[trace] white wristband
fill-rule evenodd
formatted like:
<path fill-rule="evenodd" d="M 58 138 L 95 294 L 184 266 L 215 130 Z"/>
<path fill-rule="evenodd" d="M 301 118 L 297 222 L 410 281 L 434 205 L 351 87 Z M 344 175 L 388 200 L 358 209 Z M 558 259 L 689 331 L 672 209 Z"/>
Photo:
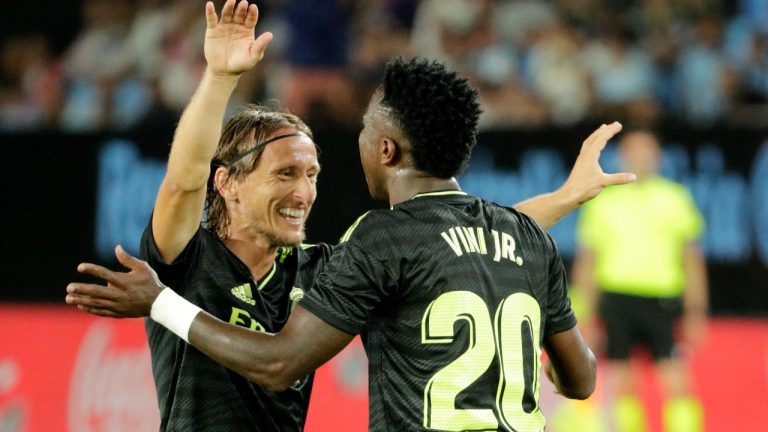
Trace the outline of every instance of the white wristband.
<path fill-rule="evenodd" d="M 188 343 L 188 337 L 190 328 L 196 316 L 202 309 L 185 299 L 169 288 L 165 287 L 161 292 L 151 306 L 151 311 L 150 315 L 151 319 L 165 327 Z"/>

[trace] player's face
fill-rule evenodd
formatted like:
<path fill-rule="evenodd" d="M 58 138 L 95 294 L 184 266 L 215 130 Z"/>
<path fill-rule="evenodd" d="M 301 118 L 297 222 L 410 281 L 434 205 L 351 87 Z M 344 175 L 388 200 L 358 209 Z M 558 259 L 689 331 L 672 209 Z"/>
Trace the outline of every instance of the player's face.
<path fill-rule="evenodd" d="M 237 229 L 244 229 L 251 234 L 264 237 L 271 246 L 296 245 L 305 239 L 304 225 L 316 196 L 316 181 L 320 170 L 316 148 L 312 140 L 304 134 L 279 140 L 267 145 L 259 159 L 256 169 L 250 173 L 236 185 L 237 197 L 230 210 L 233 224 L 238 221 Z M 276 131 L 272 136 L 295 132 L 289 128 Z"/>
<path fill-rule="evenodd" d="M 657 140 L 653 135 L 643 132 L 634 132 L 624 137 L 622 141 L 620 149 L 623 162 L 627 171 L 635 173 L 640 179 L 645 178 L 657 172 L 660 163 L 661 151 Z"/>
<path fill-rule="evenodd" d="M 382 177 L 381 166 L 378 156 L 378 143 L 383 137 L 378 124 L 380 115 L 379 111 L 382 94 L 378 91 L 375 92 L 363 117 L 363 128 L 360 133 L 358 143 L 361 162 L 370 194 L 375 199 L 386 199 L 386 195 L 382 185 L 383 181 Z"/>

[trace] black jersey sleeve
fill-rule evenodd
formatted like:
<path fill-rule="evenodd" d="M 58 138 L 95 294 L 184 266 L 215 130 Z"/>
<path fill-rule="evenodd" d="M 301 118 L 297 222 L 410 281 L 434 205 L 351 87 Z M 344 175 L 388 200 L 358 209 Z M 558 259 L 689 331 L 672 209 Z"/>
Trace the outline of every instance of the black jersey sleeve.
<path fill-rule="evenodd" d="M 193 261 L 193 257 L 198 253 L 201 247 L 203 229 L 201 226 L 179 255 L 171 264 L 165 263 L 155 241 L 152 226 L 152 217 L 150 217 L 148 224 L 143 233 L 140 244 L 140 257 L 148 262 L 149 264 L 156 272 L 161 281 L 177 292 L 182 293 L 185 288 L 184 284 L 179 283 Z"/>
<path fill-rule="evenodd" d="M 341 247 L 336 248 L 325 270 L 317 279 L 313 287 L 300 303 L 303 307 L 329 324 L 349 334 L 359 334 L 364 327 L 372 310 L 392 295 L 396 284 L 379 258 L 365 251 L 352 241 Z"/>
<path fill-rule="evenodd" d="M 573 311 L 571 305 L 567 290 L 567 275 L 556 245 L 553 239 L 547 234 L 548 247 L 551 252 L 550 258 L 548 284 L 548 298 L 546 310 L 546 320 L 545 335 L 548 336 L 571 329 L 576 325 L 576 319 Z"/>

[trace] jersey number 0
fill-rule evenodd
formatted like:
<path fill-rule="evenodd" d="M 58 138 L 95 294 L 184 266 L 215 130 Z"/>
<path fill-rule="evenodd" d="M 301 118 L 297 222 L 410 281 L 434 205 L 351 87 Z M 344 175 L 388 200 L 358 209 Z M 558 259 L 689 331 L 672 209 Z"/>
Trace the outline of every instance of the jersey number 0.
<path fill-rule="evenodd" d="M 433 375 L 424 389 L 424 427 L 449 431 L 482 430 L 498 430 L 500 421 L 503 429 L 518 432 L 537 432 L 542 430 L 545 421 L 538 405 L 540 359 L 539 336 L 540 310 L 539 305 L 533 297 L 524 293 L 515 293 L 503 299 L 497 308 L 492 324 L 488 306 L 481 297 L 471 291 L 451 291 L 443 294 L 433 301 L 426 310 L 422 322 L 422 344 L 449 344 L 454 342 L 454 323 L 459 320 L 465 320 L 468 326 L 469 341 L 467 351 Z M 491 367 L 494 356 L 499 357 L 500 373 L 494 406 L 499 419 L 492 408 L 476 408 L 456 409 L 455 402 L 457 395 L 472 384 Z"/>

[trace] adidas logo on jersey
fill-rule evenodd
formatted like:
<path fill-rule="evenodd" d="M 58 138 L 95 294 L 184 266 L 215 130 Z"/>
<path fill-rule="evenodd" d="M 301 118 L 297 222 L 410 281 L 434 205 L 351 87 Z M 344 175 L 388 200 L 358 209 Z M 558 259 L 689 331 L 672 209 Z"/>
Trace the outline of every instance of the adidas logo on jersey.
<path fill-rule="evenodd" d="M 251 289 L 250 284 L 242 284 L 244 285 L 237 286 L 231 289 L 231 293 L 236 297 L 242 301 L 251 305 L 255 305 L 255 301 L 253 298 Z"/>

